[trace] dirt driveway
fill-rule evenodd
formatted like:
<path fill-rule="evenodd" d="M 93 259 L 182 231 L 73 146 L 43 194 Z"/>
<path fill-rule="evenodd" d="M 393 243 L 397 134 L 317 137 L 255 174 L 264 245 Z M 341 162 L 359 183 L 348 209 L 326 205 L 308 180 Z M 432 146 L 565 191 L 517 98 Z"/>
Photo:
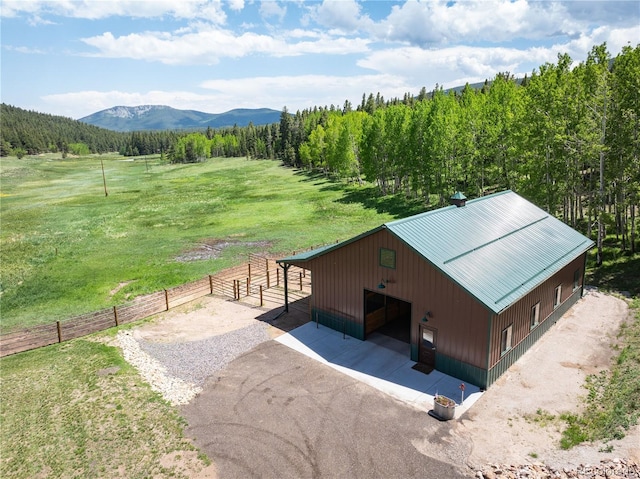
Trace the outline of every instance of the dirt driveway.
<path fill-rule="evenodd" d="M 417 410 L 272 341 L 263 344 L 235 360 L 224 370 L 210 378 L 201 394 L 182 410 L 189 424 L 186 431 L 215 463 L 222 477 L 458 477 L 461 472 L 469 474 L 487 464 L 522 464 L 537 462 L 559 468 L 598 463 L 600 459 L 620 457 L 640 462 L 640 429 L 637 425 L 623 440 L 611 442 L 612 452 L 603 452 L 603 444 L 590 444 L 562 452 L 558 446 L 561 424 L 558 420 L 540 421 L 540 412 L 550 415 L 579 410 L 585 376 L 609 366 L 616 334 L 629 312 L 625 301 L 592 290 L 579 302 L 457 421 L 441 423 Z M 220 334 L 260 318 L 268 320 L 272 337 L 294 327 L 300 319 L 292 318 L 273 321 L 273 314 L 231 302 L 209 298 L 193 310 L 175 311 L 154 324 L 144 326 L 137 332 L 147 339 L 179 336 L 181 341 L 189 340 L 189 335 Z"/>

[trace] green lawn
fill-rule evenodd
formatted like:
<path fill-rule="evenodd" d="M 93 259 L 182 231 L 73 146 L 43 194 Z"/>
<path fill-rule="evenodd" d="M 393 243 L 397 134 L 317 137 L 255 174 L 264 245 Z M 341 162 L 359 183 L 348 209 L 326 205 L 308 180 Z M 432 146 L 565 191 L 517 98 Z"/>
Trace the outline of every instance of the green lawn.
<path fill-rule="evenodd" d="M 0 385 L 0 449 L 2 453 L 0 476 L 6 479 L 21 478 L 134 478 L 159 477 L 189 478 L 209 464 L 209 460 L 198 452 L 182 432 L 184 423 L 177 410 L 166 402 L 143 381 L 134 369 L 125 362 L 117 348 L 86 340 L 75 340 L 0 359 L 2 378 Z"/>
<path fill-rule="evenodd" d="M 114 155 L 67 159 L 47 157 L 0 158 L 1 202 L 0 254 L 2 331 L 57 320 L 119 304 L 134 296 L 172 287 L 247 260 L 247 252 L 265 251 L 274 254 L 285 254 L 353 236 L 394 218 L 416 213 L 420 207 L 397 198 L 378 198 L 371 188 L 335 183 L 323 177 L 283 167 L 276 161 L 250 161 L 246 159 L 214 159 L 198 164 L 161 164 L 158 157 L 127 159 Z M 230 240 L 234 243 L 218 259 L 184 262 L 175 258 L 207 240 Z M 104 194 L 101 160 L 103 160 L 108 196 Z M 109 293 L 121 283 L 128 283 L 116 295 Z"/>

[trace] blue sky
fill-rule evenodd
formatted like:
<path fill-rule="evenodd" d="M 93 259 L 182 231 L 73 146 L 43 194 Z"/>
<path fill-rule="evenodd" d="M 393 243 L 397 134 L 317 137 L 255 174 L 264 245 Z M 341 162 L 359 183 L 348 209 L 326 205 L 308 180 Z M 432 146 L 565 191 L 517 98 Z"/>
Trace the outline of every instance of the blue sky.
<path fill-rule="evenodd" d="M 382 94 L 385 98 L 402 97 L 406 91 L 416 95 L 423 86 L 431 91 L 437 83 L 445 88 L 482 81 L 504 71 L 523 76 L 546 62 L 556 62 L 558 53 L 567 53 L 576 61 L 583 61 L 592 47 L 605 42 L 614 57 L 624 45 L 636 46 L 640 41 L 640 1 L 572 1 L 554 2 L 525 0 L 409 1 L 386 1 L 166 0 L 3 0 L 0 4 L 1 38 L 1 101 L 25 109 L 77 118 L 117 105 L 129 106 L 155 104 L 219 114 L 234 108 L 287 108 L 292 112 L 315 106 L 343 105 L 347 99 L 357 106 L 365 93 Z"/>

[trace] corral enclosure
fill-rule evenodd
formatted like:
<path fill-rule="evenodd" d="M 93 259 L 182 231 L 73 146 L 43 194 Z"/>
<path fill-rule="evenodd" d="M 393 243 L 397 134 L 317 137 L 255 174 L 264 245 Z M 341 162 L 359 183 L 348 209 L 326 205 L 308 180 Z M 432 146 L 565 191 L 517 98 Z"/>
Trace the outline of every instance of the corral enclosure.
<path fill-rule="evenodd" d="M 213 159 L 204 163 L 181 165 L 161 163 L 159 157 L 140 157 L 133 160 L 113 155 L 63 159 L 50 156 L 0 159 L 2 229 L 0 233 L 2 290 L 0 297 L 3 333 L 23 327 L 49 323 L 125 303 L 135 297 L 190 282 L 245 261 L 249 252 L 288 253 L 346 238 L 391 219 L 415 212 L 395 198 L 378 198 L 365 192 L 367 188 L 334 183 L 323 176 L 281 167 L 280 162 L 239 159 Z"/>

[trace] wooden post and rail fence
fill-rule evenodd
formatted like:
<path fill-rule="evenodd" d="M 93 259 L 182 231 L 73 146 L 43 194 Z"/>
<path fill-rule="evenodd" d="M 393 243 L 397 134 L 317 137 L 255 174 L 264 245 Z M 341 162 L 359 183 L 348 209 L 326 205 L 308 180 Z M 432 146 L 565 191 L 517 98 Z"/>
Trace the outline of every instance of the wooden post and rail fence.
<path fill-rule="evenodd" d="M 259 306 L 282 304 L 283 296 L 280 286 L 283 272 L 273 259 L 251 253 L 248 264 L 228 269 L 192 282 L 139 297 L 130 302 L 48 324 L 37 325 L 0 335 L 0 358 L 5 356 L 73 339 L 152 316 L 208 295 L 224 296 L 239 301 L 242 296 L 259 299 Z M 310 272 L 296 267 L 291 267 L 288 274 L 289 294 L 292 300 L 301 299 L 310 293 Z"/>

